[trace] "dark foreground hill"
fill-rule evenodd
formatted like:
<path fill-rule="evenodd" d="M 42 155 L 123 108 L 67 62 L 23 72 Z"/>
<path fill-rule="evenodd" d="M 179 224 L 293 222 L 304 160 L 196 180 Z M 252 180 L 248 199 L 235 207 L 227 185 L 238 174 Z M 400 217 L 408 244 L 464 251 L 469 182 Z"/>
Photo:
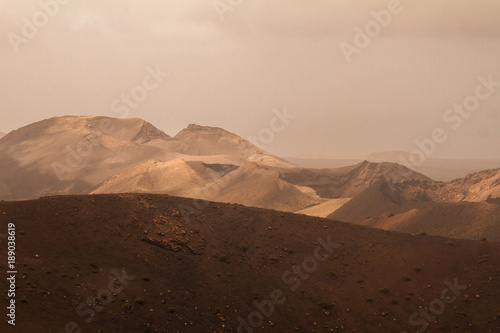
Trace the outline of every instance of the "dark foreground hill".
<path fill-rule="evenodd" d="M 203 202 L 163 195 L 124 194 L 118 195 L 65 196 L 18 202 L 0 202 L 1 233 L 6 233 L 8 223 L 15 223 L 17 235 L 16 327 L 3 323 L 0 332 L 337 332 L 415 332 L 426 328 L 428 332 L 498 332 L 500 328 L 500 243 L 448 239 L 440 237 L 405 235 L 324 219 L 228 204 Z M 5 286 L 0 293 L 4 310 L 8 302 Z"/>

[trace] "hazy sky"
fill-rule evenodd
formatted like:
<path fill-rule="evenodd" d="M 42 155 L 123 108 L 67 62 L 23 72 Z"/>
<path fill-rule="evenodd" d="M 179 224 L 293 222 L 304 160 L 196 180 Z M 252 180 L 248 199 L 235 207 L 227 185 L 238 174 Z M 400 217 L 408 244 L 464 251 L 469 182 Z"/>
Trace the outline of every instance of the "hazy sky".
<path fill-rule="evenodd" d="M 438 143 L 432 157 L 500 158 L 500 86 L 479 89 L 481 101 L 474 97 L 480 76 L 500 83 L 500 2 L 496 0 L 467 1 L 459 0 L 401 0 L 399 7 L 391 1 L 321 0 L 192 0 L 71 0 L 66 4 L 45 6 L 52 15 L 46 15 L 39 3 L 52 3 L 56 0 L 1 0 L 0 8 L 0 131 L 6 132 L 39 120 L 59 115 L 105 115 L 143 118 L 172 136 L 190 123 L 221 127 L 245 137 L 267 134 L 276 109 L 286 109 L 296 117 L 263 148 L 281 156 L 307 154 L 330 155 L 361 155 L 377 151 L 419 149 L 414 140 L 430 139 L 433 129 L 441 128 L 448 139 Z M 467 119 L 457 113 L 448 113 L 448 122 L 442 119 L 447 109 L 465 100 L 475 109 Z M 370 28 L 368 46 L 353 42 L 358 29 Z M 358 49 L 348 64 L 340 46 L 347 43 Z M 156 68 L 169 73 L 159 84 L 147 74 Z M 132 108 L 120 100 L 121 95 L 136 93 L 138 103 Z M 372 11 L 382 11 L 390 16 L 379 15 L 385 26 L 376 22 Z M 29 27 L 34 20 L 39 26 L 35 32 Z"/>

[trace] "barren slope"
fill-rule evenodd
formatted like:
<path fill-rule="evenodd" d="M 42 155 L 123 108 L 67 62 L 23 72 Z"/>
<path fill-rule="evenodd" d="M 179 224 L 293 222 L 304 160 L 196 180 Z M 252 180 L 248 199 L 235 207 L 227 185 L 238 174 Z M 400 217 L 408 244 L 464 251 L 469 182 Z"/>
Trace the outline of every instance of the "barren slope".
<path fill-rule="evenodd" d="M 383 178 L 379 178 L 368 187 L 330 215 L 327 217 L 353 223 L 360 223 L 365 219 L 383 214 L 390 214 L 401 213 L 417 207 L 424 207 L 432 203 L 431 199 L 427 195 L 424 191 L 417 188 L 414 192 L 406 191 L 403 185 L 388 182 Z"/>
<path fill-rule="evenodd" d="M 208 156 L 221 155 L 237 157 L 245 160 L 263 165 L 286 168 L 291 167 L 296 167 L 294 164 L 268 153 L 254 145 L 237 135 L 217 127 L 202 126 L 191 124 L 181 131 L 170 141 L 158 143 L 165 150 L 179 153 L 190 156 Z"/>
<path fill-rule="evenodd" d="M 222 202 L 243 204 L 249 206 L 294 212 L 307 206 L 321 202 L 318 196 L 310 189 L 309 193 L 302 188 L 290 184 L 281 179 L 277 170 L 273 168 L 253 163 L 249 163 L 239 166 L 224 164 L 209 164 L 178 159 L 170 162 L 148 161 L 122 173 L 108 180 L 94 189 L 91 193 L 119 193 L 126 192 L 149 193 L 161 193 L 186 197 Z"/>
<path fill-rule="evenodd" d="M 155 160 L 153 168 L 149 161 L 108 180 L 94 189 L 92 193 L 148 192 L 153 193 L 160 193 L 232 203 L 237 203 L 249 206 L 301 213 L 317 216 L 325 217 L 340 207 L 349 200 L 349 196 L 357 194 L 368 188 L 380 178 L 380 174 L 385 175 L 385 179 L 392 179 L 393 173 L 399 167 L 394 164 L 377 164 L 365 162 L 348 168 L 322 170 L 291 168 L 279 168 L 253 163 L 240 164 L 225 175 L 217 175 L 206 167 L 195 172 L 191 168 L 192 162 L 162 163 Z M 410 172 L 411 179 L 421 179 L 428 180 L 425 176 Z"/>
<path fill-rule="evenodd" d="M 198 197 L 198 193 L 208 184 L 212 182 L 220 176 L 218 172 L 201 162 L 187 162 L 182 159 L 177 159 L 166 162 L 160 161 L 147 161 L 138 165 L 133 168 L 111 178 L 96 187 L 91 193 L 95 194 L 110 193 L 121 193 L 125 192 L 136 193 L 162 193 L 190 197 Z"/>
<path fill-rule="evenodd" d="M 341 198 L 337 199 L 324 199 L 324 201 L 318 204 L 311 206 L 305 208 L 296 212 L 296 213 L 301 214 L 310 215 L 308 216 L 326 217 L 341 207 L 346 203 L 352 199 L 350 198 Z"/>
<path fill-rule="evenodd" d="M 357 195 L 349 202 L 328 216 L 330 218 L 390 230 L 412 233 L 424 231 L 429 234 L 460 238 L 473 239 L 487 238 L 500 241 L 500 213 L 498 200 L 500 185 L 500 169 L 482 171 L 450 182 L 444 182 L 409 180 L 398 183 L 390 183 L 382 179 L 376 184 Z"/>
<path fill-rule="evenodd" d="M 447 183 L 438 183 L 437 187 L 428 188 L 427 191 L 432 198 L 436 201 L 453 202 L 465 201 L 472 202 L 479 202 L 487 200 L 489 198 L 500 198 L 500 169 L 492 169 L 470 174 L 463 178 L 456 179 Z"/>
<path fill-rule="evenodd" d="M 222 182 L 227 181 L 229 185 L 219 187 L 220 190 L 212 200 L 231 203 L 237 203 L 255 207 L 266 208 L 290 212 L 294 212 L 310 205 L 320 202 L 320 199 L 313 190 L 309 188 L 296 186 L 287 182 L 280 178 L 280 172 L 273 168 L 260 165 L 253 163 L 249 163 L 230 173 L 221 180 Z"/>
<path fill-rule="evenodd" d="M 473 203 L 469 202 L 461 202 L 457 203 L 434 203 L 423 208 L 410 210 L 395 216 L 389 216 L 385 214 L 362 221 L 360 224 L 384 229 L 408 233 L 419 233 L 424 232 L 430 235 L 444 235 L 448 237 L 479 240 L 484 238 L 490 240 L 500 242 L 500 205 L 486 202 Z"/>
<path fill-rule="evenodd" d="M 17 224 L 17 316 L 15 329 L 4 322 L 2 332 L 62 332 L 68 323 L 84 332 L 236 332 L 240 323 L 239 318 L 258 327 L 253 331 L 272 332 L 414 332 L 426 323 L 420 314 L 410 323 L 410 316 L 421 308 L 427 308 L 444 294 L 448 302 L 429 325 L 428 332 L 497 332 L 500 328 L 500 243 L 454 240 L 451 247 L 447 239 L 439 237 L 420 237 L 394 233 L 317 218 L 219 203 L 201 203 L 186 221 L 182 212 L 193 200 L 157 195 L 130 195 L 61 196 L 21 202 L 0 202 L 0 231 L 5 232 L 8 221 Z M 452 292 L 446 281 L 462 286 L 467 289 Z M 5 310 L 6 304 L 6 288 L 1 288 L 0 295 Z M 272 295 L 279 300 L 271 309 L 268 301 Z"/>
<path fill-rule="evenodd" d="M 423 175 L 412 171 L 400 165 L 393 163 L 373 163 L 365 161 L 353 166 L 331 169 L 292 169 L 283 171 L 283 179 L 295 185 L 307 186 L 313 188 L 320 197 L 333 199 L 336 198 L 346 198 L 353 197 L 363 191 L 375 182 L 382 177 L 387 180 L 396 183 L 410 179 L 423 180 L 431 180 Z"/>

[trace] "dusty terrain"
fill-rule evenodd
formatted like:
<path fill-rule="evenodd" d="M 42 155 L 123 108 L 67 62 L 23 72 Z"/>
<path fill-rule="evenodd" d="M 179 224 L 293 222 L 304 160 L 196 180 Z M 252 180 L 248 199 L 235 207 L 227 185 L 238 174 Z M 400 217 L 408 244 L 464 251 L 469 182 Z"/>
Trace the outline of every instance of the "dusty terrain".
<path fill-rule="evenodd" d="M 41 196 L 77 194 L 140 193 L 165 194 L 303 214 L 410 233 L 425 232 L 432 235 L 470 239 L 484 238 L 500 241 L 500 169 L 485 170 L 448 182 L 435 181 L 426 176 L 396 163 L 363 161 L 354 165 L 325 169 L 311 169 L 299 167 L 261 149 L 237 135 L 220 128 L 191 124 L 174 136 L 170 136 L 141 119 L 123 119 L 87 116 L 83 117 L 66 116 L 44 120 L 13 131 L 0 139 L 0 200 L 36 199 Z M 385 159 L 387 154 L 373 154 L 372 159 Z"/>
<path fill-rule="evenodd" d="M 373 163 L 363 162 L 346 168 L 318 170 L 302 168 L 266 152 L 240 137 L 221 128 L 202 126 L 192 124 L 172 137 L 141 119 L 121 119 L 89 116 L 81 117 L 68 116 L 49 119 L 26 126 L 10 133 L 0 141 L 0 167 L 3 171 L 0 175 L 0 199 L 7 200 L 32 199 L 49 195 L 134 192 L 139 193 L 160 193 L 293 212 L 299 212 L 320 216 L 327 216 L 352 196 L 363 190 L 382 175 L 391 178 L 401 167 L 393 163 Z M 426 177 L 402 167 L 406 175 L 400 179 L 431 180 Z M 342 198 L 335 203 L 330 200 Z"/>
<path fill-rule="evenodd" d="M 219 128 L 190 125 L 176 136 L 171 137 L 144 120 L 138 119 L 123 119 L 88 116 L 81 117 L 68 116 L 52 118 L 34 123 L 11 132 L 0 140 L 0 167 L 3 171 L 0 175 L 0 200 L 31 199 L 46 195 L 89 193 L 93 188 L 112 177 L 123 172 L 129 172 L 142 163 L 158 160 L 166 162 L 177 159 L 189 161 L 199 161 L 211 164 L 224 164 L 241 165 L 247 163 L 255 163 L 277 167 L 295 167 L 292 163 L 285 161 L 262 150 L 240 137 Z"/>
<path fill-rule="evenodd" d="M 414 236 L 364 227 L 325 219 L 242 206 L 151 194 L 118 194 L 114 195 L 60 196 L 20 202 L 0 202 L 1 233 L 5 233 L 7 223 L 15 223 L 17 234 L 17 324 L 14 330 L 5 323 L 1 332 L 64 332 L 65 325 L 76 325 L 84 332 L 236 332 L 242 318 L 260 328 L 240 328 L 241 332 L 412 332 L 423 327 L 426 321 L 422 315 L 410 316 L 421 308 L 430 308 L 427 332 L 499 332 L 500 325 L 500 242 L 454 240 L 431 236 Z M 456 297 L 445 281 L 455 283 L 462 288 Z M 120 272 L 124 269 L 128 278 L 112 275 L 115 269 Z M 277 299 L 272 312 L 267 301 Z M 5 287 L 0 293 L 6 306 Z M 438 300 L 444 294 L 447 304 Z M 267 306 L 258 311 L 259 303 Z M 112 289 L 116 295 L 105 291 Z"/>
<path fill-rule="evenodd" d="M 500 169 L 482 171 L 450 182 L 440 182 L 425 180 L 407 180 L 397 183 L 393 183 L 382 178 L 378 181 L 354 197 L 348 202 L 328 216 L 330 218 L 363 225 L 409 233 L 425 232 L 432 235 L 440 235 L 449 237 L 469 239 L 478 239 L 486 238 L 491 240 L 500 241 Z"/>

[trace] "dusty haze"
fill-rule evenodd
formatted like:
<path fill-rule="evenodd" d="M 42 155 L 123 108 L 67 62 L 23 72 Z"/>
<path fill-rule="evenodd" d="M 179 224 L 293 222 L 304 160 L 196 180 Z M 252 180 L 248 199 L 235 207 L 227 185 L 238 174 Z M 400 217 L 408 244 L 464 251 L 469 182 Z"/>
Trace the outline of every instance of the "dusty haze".
<path fill-rule="evenodd" d="M 38 1 L 3 0 L 0 5 L 0 31 L 3 37 L 0 42 L 0 103 L 1 114 L 0 131 L 7 132 L 36 121 L 58 115 L 101 115 L 120 117 L 111 106 L 115 100 L 141 83 L 149 68 L 158 68 L 170 74 L 126 115 L 145 119 L 172 136 L 190 123 L 221 127 L 244 137 L 255 136 L 274 118 L 273 109 L 285 109 L 297 116 L 263 148 L 282 157 L 309 154 L 339 156 L 357 156 L 379 151 L 411 151 L 417 148 L 414 141 L 430 137 L 432 131 L 440 126 L 450 138 L 437 146 L 434 157 L 499 159 L 500 88 L 454 131 L 443 120 L 444 111 L 473 93 L 480 75 L 500 82 L 500 26 L 498 22 L 499 1 L 401 1 L 401 10 L 370 44 L 352 57 L 352 62 L 348 64 L 339 46 L 343 42 L 353 44 L 356 26 L 362 29 L 373 19 L 371 12 L 388 8 L 388 1 L 244 1 L 219 17 L 212 1 L 69 1 L 39 31 L 15 52 L 8 37 L 9 33 L 21 34 L 24 16 L 30 20 L 41 9 Z"/>

